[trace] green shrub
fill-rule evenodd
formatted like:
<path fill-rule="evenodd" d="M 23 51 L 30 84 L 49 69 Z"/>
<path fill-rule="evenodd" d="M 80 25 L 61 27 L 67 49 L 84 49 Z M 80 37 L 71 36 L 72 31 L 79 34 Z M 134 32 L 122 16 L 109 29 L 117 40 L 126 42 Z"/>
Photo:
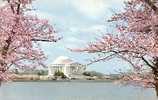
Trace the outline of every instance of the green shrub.
<path fill-rule="evenodd" d="M 66 77 L 63 72 L 59 71 L 56 71 L 54 75 L 55 76 L 61 76 L 62 78 L 66 78 Z"/>

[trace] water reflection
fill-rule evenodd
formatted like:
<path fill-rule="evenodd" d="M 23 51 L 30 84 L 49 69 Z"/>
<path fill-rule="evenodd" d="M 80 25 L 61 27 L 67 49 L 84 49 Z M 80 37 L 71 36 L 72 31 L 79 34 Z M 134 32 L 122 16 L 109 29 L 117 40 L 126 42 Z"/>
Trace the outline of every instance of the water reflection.
<path fill-rule="evenodd" d="M 0 89 L 0 100 L 157 100 L 156 96 L 155 95 L 154 89 L 143 89 L 138 87 L 126 86 L 117 85 L 112 83 L 98 82 L 21 82 L 17 83 L 9 83 L 2 85 L 2 87 Z"/>

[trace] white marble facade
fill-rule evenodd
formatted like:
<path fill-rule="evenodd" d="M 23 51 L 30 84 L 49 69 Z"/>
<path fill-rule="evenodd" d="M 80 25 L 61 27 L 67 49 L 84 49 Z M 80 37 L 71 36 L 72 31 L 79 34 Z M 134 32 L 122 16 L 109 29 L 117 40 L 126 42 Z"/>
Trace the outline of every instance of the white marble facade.
<path fill-rule="evenodd" d="M 57 71 L 61 71 L 62 72 L 69 78 L 73 77 L 73 75 L 78 75 L 82 74 L 85 70 L 86 69 L 86 65 L 83 65 L 77 62 L 75 62 L 69 58 L 64 56 L 61 56 L 59 57 L 49 66 L 48 71 L 48 75 L 50 76 L 54 76 L 55 72 Z"/>

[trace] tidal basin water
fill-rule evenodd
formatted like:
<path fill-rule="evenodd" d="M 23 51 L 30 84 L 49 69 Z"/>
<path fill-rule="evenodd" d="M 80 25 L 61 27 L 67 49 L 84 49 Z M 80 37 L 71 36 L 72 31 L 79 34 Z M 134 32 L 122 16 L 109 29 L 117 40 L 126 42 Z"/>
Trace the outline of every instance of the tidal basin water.
<path fill-rule="evenodd" d="M 11 83 L 7 83 L 3 84 L 0 88 L 0 100 L 158 100 L 155 95 L 155 91 L 152 89 L 144 89 L 139 87 L 127 86 L 122 86 L 117 84 L 104 82 L 13 82 Z"/>

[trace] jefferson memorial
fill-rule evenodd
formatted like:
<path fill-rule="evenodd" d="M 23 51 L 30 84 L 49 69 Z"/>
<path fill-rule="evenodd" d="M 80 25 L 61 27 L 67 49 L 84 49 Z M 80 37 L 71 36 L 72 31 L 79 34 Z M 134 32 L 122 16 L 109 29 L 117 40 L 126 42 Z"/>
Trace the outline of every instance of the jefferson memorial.
<path fill-rule="evenodd" d="M 83 65 L 79 63 L 74 61 L 68 57 L 64 56 L 61 56 L 59 57 L 55 60 L 53 62 L 49 67 L 48 65 L 48 76 L 54 76 L 55 72 L 59 71 L 64 73 L 64 75 L 65 75 L 69 78 L 73 78 L 71 77 L 78 75 L 82 75 L 82 74 L 86 69 L 86 65 Z"/>

